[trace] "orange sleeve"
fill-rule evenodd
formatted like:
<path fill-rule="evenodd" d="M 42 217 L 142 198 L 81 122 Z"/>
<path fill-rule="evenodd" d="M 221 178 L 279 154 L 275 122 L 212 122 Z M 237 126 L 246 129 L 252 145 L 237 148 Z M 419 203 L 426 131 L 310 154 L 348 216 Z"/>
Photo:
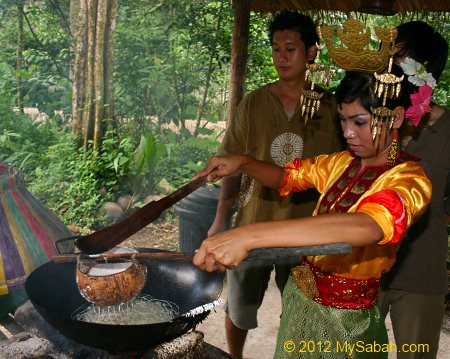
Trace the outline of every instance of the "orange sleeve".
<path fill-rule="evenodd" d="M 392 190 L 382 190 L 365 198 L 361 201 L 356 209 L 356 212 L 365 213 L 372 217 L 380 226 L 383 230 L 384 234 L 384 238 L 378 244 L 395 243 L 400 241 L 404 235 L 408 224 L 405 206 L 400 194 Z"/>

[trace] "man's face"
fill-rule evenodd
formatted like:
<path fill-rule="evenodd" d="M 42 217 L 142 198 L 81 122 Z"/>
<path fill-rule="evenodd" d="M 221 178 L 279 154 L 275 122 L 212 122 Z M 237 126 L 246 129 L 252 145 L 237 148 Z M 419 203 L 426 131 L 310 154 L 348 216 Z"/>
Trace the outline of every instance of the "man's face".
<path fill-rule="evenodd" d="M 283 31 L 277 31 L 274 33 L 272 47 L 272 55 L 274 66 L 281 80 L 294 80 L 301 77 L 304 78 L 306 69 L 306 49 L 299 33 L 291 30 L 285 30 Z"/>

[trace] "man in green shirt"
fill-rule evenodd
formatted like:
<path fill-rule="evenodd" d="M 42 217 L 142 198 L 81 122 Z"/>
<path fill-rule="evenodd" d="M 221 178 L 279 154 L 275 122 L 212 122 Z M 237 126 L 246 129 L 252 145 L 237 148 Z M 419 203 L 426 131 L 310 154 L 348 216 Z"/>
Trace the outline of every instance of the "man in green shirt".
<path fill-rule="evenodd" d="M 323 91 L 319 111 L 309 120 L 302 116 L 302 110 L 299 101 L 303 89 L 309 88 L 305 78 L 307 63 L 312 63 L 316 57 L 319 38 L 316 31 L 316 27 L 311 18 L 300 13 L 284 11 L 276 15 L 269 26 L 273 63 L 279 76 L 278 80 L 262 87 L 246 95 L 236 109 L 218 154 L 246 153 L 260 160 L 273 162 L 280 166 L 296 158 L 310 157 L 344 149 L 338 126 L 336 104 L 334 97 L 330 93 Z M 317 192 L 311 190 L 286 197 L 280 197 L 277 191 L 264 187 L 244 175 L 224 178 L 221 184 L 221 192 L 214 222 L 208 232 L 209 236 L 226 229 L 226 221 L 236 200 L 239 196 L 239 206 L 234 225 L 239 226 L 251 223 L 302 217 L 311 215 L 318 198 Z M 291 267 L 297 265 L 298 261 L 290 263 L 264 262 L 243 263 L 236 268 L 227 272 L 226 334 L 230 353 L 238 358 L 242 358 L 246 337 L 249 330 L 257 327 L 257 312 L 262 303 L 272 271 L 275 267 L 275 278 L 278 288 L 282 291 L 289 275 Z"/>

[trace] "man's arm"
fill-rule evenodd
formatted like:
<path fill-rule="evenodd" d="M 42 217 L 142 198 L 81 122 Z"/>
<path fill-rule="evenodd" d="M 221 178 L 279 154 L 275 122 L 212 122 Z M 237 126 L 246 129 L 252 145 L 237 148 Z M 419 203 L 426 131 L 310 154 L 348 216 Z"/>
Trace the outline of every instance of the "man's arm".
<path fill-rule="evenodd" d="M 237 174 L 229 177 L 225 177 L 221 180 L 220 193 L 215 218 L 213 223 L 208 231 L 208 237 L 223 231 L 227 229 L 226 226 L 227 220 L 231 214 L 233 206 L 234 205 L 239 194 L 240 188 L 241 175 Z"/>

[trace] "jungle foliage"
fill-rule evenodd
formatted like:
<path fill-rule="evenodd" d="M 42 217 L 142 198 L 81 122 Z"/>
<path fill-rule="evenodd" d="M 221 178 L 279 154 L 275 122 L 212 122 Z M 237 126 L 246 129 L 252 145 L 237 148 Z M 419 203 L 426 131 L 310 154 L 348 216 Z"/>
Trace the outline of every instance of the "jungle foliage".
<path fill-rule="evenodd" d="M 181 0 L 121 0 L 118 7 L 114 45 L 114 117 L 104 128 L 101 148 L 80 148 L 80 140 L 72 128 L 73 65 L 75 50 L 74 18 L 70 8 L 77 0 L 28 1 L 24 0 L 0 0 L 0 161 L 20 167 L 31 191 L 67 223 L 91 229 L 98 228 L 108 223 L 98 210 L 106 201 L 115 201 L 120 194 L 131 194 L 138 206 L 149 193 L 166 194 L 185 183 L 218 148 L 226 118 L 233 16 L 231 1 Z M 249 52 L 246 91 L 276 79 L 276 74 L 271 64 L 271 53 L 266 31 L 267 15 L 251 14 Z M 438 103 L 448 106 L 450 72 L 447 68 L 435 97 Z M 448 38 L 449 25 L 437 14 L 430 14 L 426 19 Z M 323 21 L 342 22 L 344 14 L 311 14 Z M 367 22 L 396 24 L 406 19 L 365 17 Z M 326 60 L 328 55 L 324 52 L 320 56 Z"/>

